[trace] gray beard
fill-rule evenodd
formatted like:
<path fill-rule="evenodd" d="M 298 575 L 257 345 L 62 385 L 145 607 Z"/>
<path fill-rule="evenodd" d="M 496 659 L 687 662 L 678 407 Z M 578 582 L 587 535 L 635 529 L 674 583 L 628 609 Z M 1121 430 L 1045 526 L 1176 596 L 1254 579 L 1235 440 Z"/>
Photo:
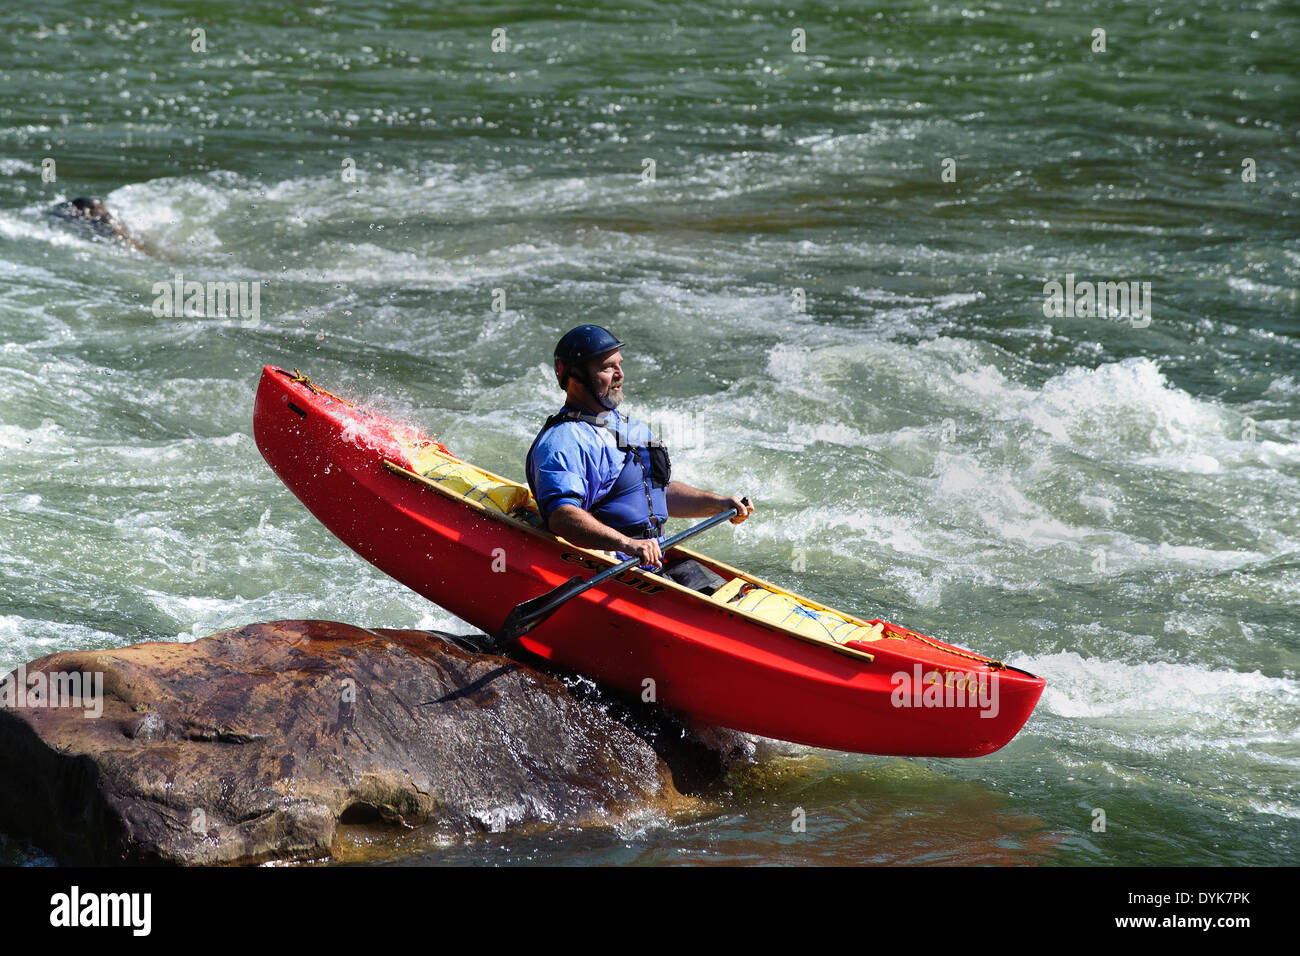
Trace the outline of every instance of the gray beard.
<path fill-rule="evenodd" d="M 597 396 L 597 402 L 607 409 L 614 410 L 620 405 L 622 400 L 621 389 L 617 398 L 613 397 L 615 390 L 611 389 L 602 396 Z"/>

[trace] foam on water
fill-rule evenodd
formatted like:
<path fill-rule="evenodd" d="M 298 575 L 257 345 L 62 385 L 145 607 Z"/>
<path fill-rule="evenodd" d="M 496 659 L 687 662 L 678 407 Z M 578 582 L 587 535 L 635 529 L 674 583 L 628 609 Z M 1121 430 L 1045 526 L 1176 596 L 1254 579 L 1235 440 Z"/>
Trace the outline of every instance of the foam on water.
<path fill-rule="evenodd" d="M 0 674 L 7 674 L 20 664 L 60 651 L 117 647 L 121 642 L 120 637 L 113 633 L 82 624 L 31 618 L 11 614 L 0 616 Z"/>
<path fill-rule="evenodd" d="M 1085 721 L 1114 720 L 1116 725 L 1140 729 L 1146 737 L 1185 732 L 1198 725 L 1229 723 L 1243 731 L 1256 730 L 1256 740 L 1285 740 L 1300 744 L 1300 680 L 1166 662 L 1133 663 L 1128 661 L 1087 659 L 1072 651 L 1015 661 L 1016 665 L 1048 678 L 1041 707 L 1056 716 Z"/>
<path fill-rule="evenodd" d="M 33 163 L 19 158 L 5 157 L 0 159 L 0 175 L 9 176 L 15 176 L 40 173 L 40 167 Z"/>
<path fill-rule="evenodd" d="M 61 228 L 39 216 L 40 210 L 34 208 L 20 212 L 0 211 L 0 238 L 23 242 L 38 242 L 62 249 L 71 254 L 86 253 L 88 242 L 86 237 L 68 229 Z M 95 247 L 111 251 L 117 248 L 114 243 L 96 242 Z"/>
<path fill-rule="evenodd" d="M 1294 679 L 1199 665 L 1086 658 L 1072 651 L 1014 661 L 1048 679 L 1033 725 L 1057 741 L 1052 758 L 1082 777 L 1092 787 L 1114 788 L 1116 782 L 1140 800 L 1161 792 L 1240 820 L 1244 812 L 1294 816 L 1294 776 L 1300 768 L 1300 683 Z"/>
<path fill-rule="evenodd" d="M 57 423 L 51 419 L 46 419 L 37 428 L 25 428 L 20 426 L 0 424 L 0 447 L 36 454 L 59 452 L 66 450 L 68 437 L 66 431 Z"/>
<path fill-rule="evenodd" d="M 731 488 L 750 481 L 758 500 L 778 509 L 738 533 L 748 545 L 769 548 L 779 563 L 788 563 L 791 547 L 836 555 L 843 570 L 881 573 L 923 607 L 936 607 L 947 586 L 997 582 L 1003 588 L 1051 594 L 1060 578 L 1095 587 L 1108 573 L 1189 575 L 1252 568 L 1280 551 L 1300 550 L 1300 527 L 1284 513 L 1241 514 L 1241 544 L 1226 543 L 1220 514 L 1193 510 L 1153 525 L 1141 505 L 1153 472 L 1220 475 L 1226 494 L 1251 494 L 1263 462 L 1294 454 L 1291 444 L 1243 440 L 1233 431 L 1237 423 L 1222 407 L 1172 386 L 1152 360 L 1139 359 L 1066 370 L 1036 386 L 1021 384 L 991 360 L 999 353 L 985 344 L 942 338 L 917 344 L 871 341 L 865 334 L 832 329 L 819 345 L 776 344 L 768 349 L 767 374 L 777 393 L 754 400 L 748 381 L 699 402 L 707 411 L 708 442 L 683 457 L 696 474 Z M 1285 470 L 1268 476 L 1274 488 L 1300 486 Z M 939 396 L 929 404 L 914 397 L 918 382 Z M 919 410 L 930 418 L 928 425 L 897 424 Z M 739 466 L 735 453 L 745 448 L 754 468 Z M 1042 552 L 1051 553 L 1052 577 L 1044 578 Z M 826 476 L 809 485 L 809 469 Z M 880 385 L 864 393 L 861 383 L 874 381 Z"/>

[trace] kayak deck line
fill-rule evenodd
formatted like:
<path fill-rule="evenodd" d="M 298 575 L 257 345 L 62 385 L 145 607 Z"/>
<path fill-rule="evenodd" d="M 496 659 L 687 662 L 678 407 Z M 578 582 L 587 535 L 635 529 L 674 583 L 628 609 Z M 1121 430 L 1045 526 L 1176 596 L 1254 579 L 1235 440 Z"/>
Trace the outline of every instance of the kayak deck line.
<path fill-rule="evenodd" d="M 739 608 L 731 608 L 711 600 L 709 596 L 664 577 L 652 575 L 635 568 L 629 571 L 656 585 L 668 587 L 729 615 L 746 619 L 765 628 L 858 659 L 874 663 L 875 655 L 859 648 L 822 639 L 814 635 L 800 633 Z M 468 505 L 487 517 L 550 542 L 559 542 L 608 566 L 615 566 L 618 562 L 604 553 L 576 545 L 517 518 L 493 510 L 398 464 L 385 458 L 382 463 L 389 470 L 435 491 L 459 503 Z M 678 545 L 671 550 L 707 562 L 761 586 L 767 586 L 759 579 Z M 821 609 L 834 610 L 808 601 Z M 867 625 L 855 618 L 849 618 L 857 623 Z"/>
<path fill-rule="evenodd" d="M 324 395 L 358 412 L 369 416 L 373 414 L 354 403 L 335 394 L 311 382 L 307 376 L 303 374 L 295 367 L 291 376 L 283 369 L 277 370 L 289 377 L 290 381 L 304 386 L 315 394 Z"/>

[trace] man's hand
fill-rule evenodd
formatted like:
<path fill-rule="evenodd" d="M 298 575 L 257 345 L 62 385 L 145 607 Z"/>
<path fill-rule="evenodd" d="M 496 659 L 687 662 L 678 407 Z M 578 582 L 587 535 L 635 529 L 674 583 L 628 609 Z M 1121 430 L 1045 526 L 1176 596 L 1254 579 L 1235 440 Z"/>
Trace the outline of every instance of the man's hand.
<path fill-rule="evenodd" d="M 738 509 L 738 514 L 729 520 L 731 524 L 740 524 L 754 512 L 754 508 L 748 497 L 733 496 L 727 503 L 723 510 L 734 508 Z"/>
<path fill-rule="evenodd" d="M 641 564 L 659 567 L 663 565 L 663 556 L 658 539 L 629 539 L 619 550 L 629 555 L 638 557 Z"/>

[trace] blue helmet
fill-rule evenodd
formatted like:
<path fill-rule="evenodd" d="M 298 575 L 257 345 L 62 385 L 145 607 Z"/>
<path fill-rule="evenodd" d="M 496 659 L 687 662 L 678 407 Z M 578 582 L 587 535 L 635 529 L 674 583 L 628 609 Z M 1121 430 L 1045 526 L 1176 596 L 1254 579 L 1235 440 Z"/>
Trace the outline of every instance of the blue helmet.
<path fill-rule="evenodd" d="M 590 386 L 586 371 L 586 365 L 588 361 L 624 347 L 624 343 L 603 327 L 592 325 L 581 325 L 567 332 L 557 344 L 554 355 L 557 365 L 557 376 L 561 389 L 566 388 L 568 375 L 574 374 L 582 382 Z"/>

